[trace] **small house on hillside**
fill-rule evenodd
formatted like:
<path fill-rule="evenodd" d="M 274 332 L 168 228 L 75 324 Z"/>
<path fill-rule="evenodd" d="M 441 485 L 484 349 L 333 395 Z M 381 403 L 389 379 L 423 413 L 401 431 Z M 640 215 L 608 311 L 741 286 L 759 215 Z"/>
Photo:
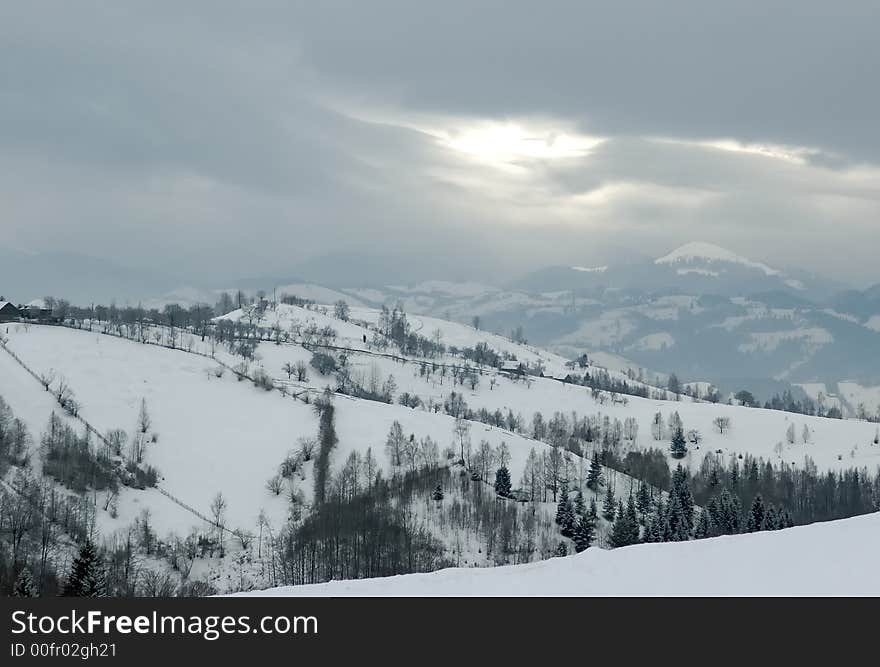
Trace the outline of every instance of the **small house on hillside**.
<path fill-rule="evenodd" d="M 15 305 L 10 302 L 4 301 L 0 301 L 0 322 L 5 322 L 16 321 L 21 318 L 21 312 Z"/>
<path fill-rule="evenodd" d="M 511 375 L 519 376 L 523 376 L 526 374 L 525 369 L 522 363 L 516 360 L 505 360 L 500 368 L 501 372 Z"/>

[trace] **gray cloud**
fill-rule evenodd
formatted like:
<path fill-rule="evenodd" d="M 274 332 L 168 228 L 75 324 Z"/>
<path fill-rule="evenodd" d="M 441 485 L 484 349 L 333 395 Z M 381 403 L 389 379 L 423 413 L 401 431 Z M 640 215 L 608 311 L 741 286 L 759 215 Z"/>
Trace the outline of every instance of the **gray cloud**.
<path fill-rule="evenodd" d="M 75 13 L 66 3 L 36 1 L 0 8 L 0 197 L 5 202 L 0 231 L 10 245 L 26 251 L 76 251 L 202 283 L 268 273 L 296 275 L 298 264 L 333 253 L 409 258 L 404 277 L 460 277 L 501 280 L 548 263 L 601 261 L 622 250 L 655 254 L 692 239 L 712 240 L 771 263 L 800 265 L 864 284 L 880 280 L 874 254 L 880 217 L 880 145 L 880 93 L 871 78 L 880 67 L 874 29 L 880 16 L 875 3 L 739 3 L 723 10 L 700 3 L 486 3 L 202 3 L 182 9 L 171 3 L 78 3 Z M 450 146 L 475 126 L 512 124 L 545 138 L 558 134 L 599 136 L 604 141 L 579 155 L 549 159 L 517 154 L 489 161 Z"/>

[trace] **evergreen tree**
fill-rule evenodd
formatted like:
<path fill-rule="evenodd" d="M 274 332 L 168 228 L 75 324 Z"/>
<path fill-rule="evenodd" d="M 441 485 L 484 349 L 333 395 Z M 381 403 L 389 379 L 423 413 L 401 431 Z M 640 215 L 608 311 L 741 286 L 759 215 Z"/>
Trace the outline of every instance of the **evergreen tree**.
<path fill-rule="evenodd" d="M 574 533 L 575 550 L 580 553 L 590 547 L 594 536 L 595 525 L 589 514 L 584 514 L 579 517 Z"/>
<path fill-rule="evenodd" d="M 671 441 L 670 452 L 674 458 L 683 458 L 687 453 L 687 447 L 683 429 L 682 427 L 676 427 Z"/>
<path fill-rule="evenodd" d="M 754 499 L 751 507 L 747 524 L 747 532 L 756 532 L 764 529 L 765 514 L 766 514 L 763 500 L 760 494 L 757 494 Z"/>
<path fill-rule="evenodd" d="M 614 494 L 609 486 L 606 491 L 605 500 L 604 498 L 602 516 L 609 521 L 613 521 L 615 514 L 615 505 Z"/>
<path fill-rule="evenodd" d="M 709 484 L 711 488 L 717 487 L 720 482 L 718 476 L 717 469 L 713 467 L 709 477 Z"/>
<path fill-rule="evenodd" d="M 617 548 L 625 546 L 629 544 L 628 540 L 630 533 L 627 518 L 621 507 L 614 521 L 609 539 L 611 548 Z"/>
<path fill-rule="evenodd" d="M 610 539 L 611 547 L 616 548 L 638 543 L 638 525 L 636 521 L 635 504 L 631 495 L 626 509 L 624 509 L 622 502 L 618 504 L 618 508 L 616 518 L 612 528 Z"/>
<path fill-rule="evenodd" d="M 590 506 L 587 515 L 591 522 L 594 528 L 598 522 L 598 512 L 596 503 L 595 499 L 591 499 Z"/>
<path fill-rule="evenodd" d="M 511 479 L 509 471 L 505 465 L 502 465 L 496 472 L 494 488 L 497 495 L 504 497 L 509 497 L 511 492 Z"/>
<path fill-rule="evenodd" d="M 711 531 L 709 513 L 705 508 L 699 512 L 699 517 L 694 530 L 694 539 L 703 539 L 711 536 Z"/>
<path fill-rule="evenodd" d="M 672 529 L 670 523 L 670 510 L 671 498 L 666 503 L 662 499 L 658 502 L 657 515 L 657 522 L 656 529 L 659 542 L 664 542 L 671 541 L 672 537 Z"/>
<path fill-rule="evenodd" d="M 650 511 L 651 507 L 651 496 L 647 484 L 641 483 L 637 492 L 636 503 L 637 501 L 637 508 L 642 517 L 643 521 Z"/>
<path fill-rule="evenodd" d="M 577 527 L 578 519 L 574 511 L 571 508 L 566 514 L 565 522 L 562 527 L 561 532 L 565 537 L 572 538 Z"/>
<path fill-rule="evenodd" d="M 64 596 L 71 597 L 105 597 L 105 587 L 103 567 L 98 553 L 91 540 L 87 540 L 80 549 L 79 553 L 72 563 L 71 570 L 64 592 Z"/>
<path fill-rule="evenodd" d="M 743 510 L 741 500 L 737 494 L 732 494 L 731 499 L 730 506 L 728 511 L 731 530 L 732 530 L 732 534 L 743 532 L 744 523 L 743 518 Z"/>
<path fill-rule="evenodd" d="M 626 513 L 629 531 L 629 544 L 638 544 L 640 540 L 640 532 L 636 507 L 634 496 L 630 495 L 628 501 L 626 509 Z"/>
<path fill-rule="evenodd" d="M 34 588 L 32 576 L 28 567 L 24 567 L 21 571 L 16 581 L 12 595 L 19 598 L 31 598 L 36 597 L 36 592 Z"/>
<path fill-rule="evenodd" d="M 690 539 L 690 525 L 687 520 L 686 515 L 678 495 L 672 497 L 669 506 L 667 519 L 669 528 L 667 541 L 686 541 Z"/>
<path fill-rule="evenodd" d="M 441 485 L 438 484 L 432 494 L 432 499 L 435 501 L 442 501 L 444 498 L 444 493 Z"/>
<path fill-rule="evenodd" d="M 688 472 L 679 464 L 673 474 L 672 485 L 670 495 L 678 498 L 686 524 L 687 530 L 689 533 L 693 525 L 694 502 L 688 479 Z"/>
<path fill-rule="evenodd" d="M 568 494 L 567 485 L 563 483 L 557 510 L 556 521 L 560 525 L 562 536 L 572 538 L 577 524 L 577 520 L 571 500 Z"/>
<path fill-rule="evenodd" d="M 767 510 L 763 518 L 763 521 L 761 525 L 761 530 L 768 530 L 770 531 L 779 529 L 779 519 L 777 511 L 775 507 L 771 505 Z"/>
<path fill-rule="evenodd" d="M 565 542 L 560 541 L 558 545 L 555 552 L 555 556 L 563 557 L 568 555 L 568 550 Z"/>
<path fill-rule="evenodd" d="M 786 509 L 783 513 L 781 521 L 781 528 L 790 528 L 794 526 L 794 521 L 792 516 L 790 512 Z"/>
<path fill-rule="evenodd" d="M 649 513 L 644 518 L 644 525 L 645 525 L 643 542 L 650 543 L 658 541 L 655 537 L 655 529 L 656 517 L 654 513 Z"/>
<path fill-rule="evenodd" d="M 569 500 L 567 484 L 562 484 L 561 486 L 555 519 L 556 524 L 563 527 L 566 517 L 566 512 Z"/>
<path fill-rule="evenodd" d="M 740 471 L 738 461 L 734 460 L 732 463 L 731 468 L 729 473 L 730 485 L 732 489 L 736 490 L 738 485 L 740 477 Z"/>
<path fill-rule="evenodd" d="M 585 500 L 582 492 L 579 488 L 575 497 L 575 501 L 574 505 L 575 511 L 577 517 L 583 517 L 586 512 Z"/>
<path fill-rule="evenodd" d="M 664 541 L 664 530 L 666 526 L 665 511 L 661 500 L 656 511 L 650 514 L 647 523 L 646 521 L 645 541 L 657 543 Z"/>
<path fill-rule="evenodd" d="M 719 534 L 736 534 L 742 532 L 743 523 L 742 518 L 742 506 L 738 496 L 725 488 L 718 497 L 710 500 L 706 507 L 713 513 L 712 518 Z"/>
<path fill-rule="evenodd" d="M 587 479 L 587 486 L 596 493 L 599 487 L 602 483 L 602 467 L 599 460 L 598 452 L 594 452 L 591 461 Z"/>

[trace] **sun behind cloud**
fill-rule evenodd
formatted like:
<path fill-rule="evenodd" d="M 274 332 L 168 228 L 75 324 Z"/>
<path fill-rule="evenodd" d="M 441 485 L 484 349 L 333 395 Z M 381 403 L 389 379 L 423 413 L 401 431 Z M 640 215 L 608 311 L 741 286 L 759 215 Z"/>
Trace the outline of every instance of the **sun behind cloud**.
<path fill-rule="evenodd" d="M 480 161 L 501 166 L 529 160 L 550 160 L 562 158 L 575 158 L 584 156 L 605 140 L 601 138 L 559 131 L 546 127 L 530 127 L 523 123 L 486 121 L 434 134 L 442 145 Z"/>

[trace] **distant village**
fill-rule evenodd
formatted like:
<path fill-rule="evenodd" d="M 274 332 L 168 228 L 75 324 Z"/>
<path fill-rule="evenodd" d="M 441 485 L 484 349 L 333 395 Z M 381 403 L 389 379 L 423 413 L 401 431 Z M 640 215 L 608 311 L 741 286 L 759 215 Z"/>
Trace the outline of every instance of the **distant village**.
<path fill-rule="evenodd" d="M 54 321 L 52 308 L 49 308 L 44 300 L 40 299 L 36 299 L 26 304 L 21 304 L 17 305 L 10 301 L 5 300 L 5 297 L 0 296 L 0 323 L 25 321 L 49 322 Z"/>

